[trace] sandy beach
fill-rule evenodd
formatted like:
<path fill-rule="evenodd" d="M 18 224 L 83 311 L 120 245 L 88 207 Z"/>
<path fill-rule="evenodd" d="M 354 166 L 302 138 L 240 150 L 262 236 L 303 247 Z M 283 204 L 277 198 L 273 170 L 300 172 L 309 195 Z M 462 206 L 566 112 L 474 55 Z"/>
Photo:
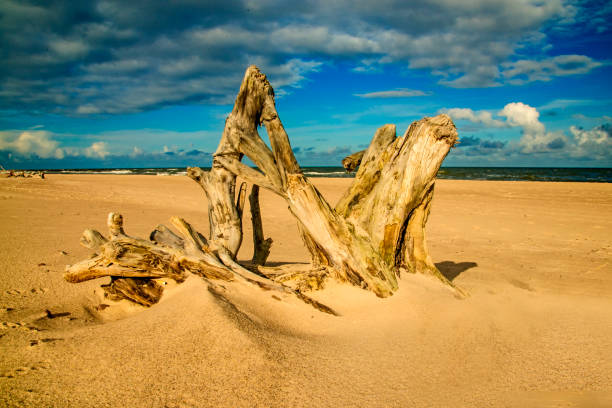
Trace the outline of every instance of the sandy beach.
<path fill-rule="evenodd" d="M 185 176 L 49 175 L 44 179 L 0 179 L 0 406 L 21 407 L 609 407 L 612 400 L 612 184 L 472 181 L 438 180 L 427 230 L 430 252 L 440 271 L 471 295 L 462 300 L 429 277 L 402 275 L 398 293 L 383 300 L 362 289 L 332 283 L 313 295 L 342 314 L 337 318 L 304 306 L 278 308 L 278 302 L 265 292 L 250 294 L 238 308 L 215 299 L 201 278 L 192 277 L 163 296 L 161 302 L 146 310 L 125 310 L 123 316 L 102 321 L 91 309 L 97 302 L 93 292 L 109 278 L 72 285 L 61 278 L 66 266 L 87 258 L 91 252 L 79 245 L 79 237 L 86 227 L 106 232 L 106 216 L 111 211 L 123 213 L 127 234 L 147 238 L 152 228 L 178 214 L 201 231 L 207 232 L 207 205 L 201 188 Z M 262 190 L 261 201 L 265 235 L 274 238 L 269 263 L 276 264 L 309 262 L 294 220 L 281 198 Z M 351 180 L 320 178 L 313 181 L 330 203 L 336 203 Z M 246 211 L 244 241 L 238 259 L 250 259 L 252 252 L 250 221 Z"/>

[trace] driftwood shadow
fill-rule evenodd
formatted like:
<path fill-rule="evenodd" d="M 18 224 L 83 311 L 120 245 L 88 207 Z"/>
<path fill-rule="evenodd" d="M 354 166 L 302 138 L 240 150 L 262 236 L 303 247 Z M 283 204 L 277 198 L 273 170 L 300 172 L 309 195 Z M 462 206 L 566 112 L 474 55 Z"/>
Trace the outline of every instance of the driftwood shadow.
<path fill-rule="evenodd" d="M 284 261 L 273 261 L 271 262 L 266 262 L 265 265 L 267 267 L 275 267 L 290 266 L 294 265 L 297 266 L 301 265 L 305 266 L 309 266 L 311 264 L 308 262 L 304 262 Z"/>
<path fill-rule="evenodd" d="M 478 266 L 478 264 L 474 262 L 462 262 L 456 263 L 452 261 L 444 261 L 435 264 L 439 271 L 450 281 L 452 281 L 458 276 L 465 271 L 471 268 Z"/>

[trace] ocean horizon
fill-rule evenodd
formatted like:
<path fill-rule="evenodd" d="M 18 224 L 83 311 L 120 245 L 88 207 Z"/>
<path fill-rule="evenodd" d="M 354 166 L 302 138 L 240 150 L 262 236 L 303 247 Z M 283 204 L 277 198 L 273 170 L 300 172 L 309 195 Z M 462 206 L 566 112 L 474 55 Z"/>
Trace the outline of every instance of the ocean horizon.
<path fill-rule="evenodd" d="M 583 182 L 612 183 L 612 168 L 582 168 L 540 167 L 464 167 L 444 166 L 438 171 L 437 178 L 441 179 L 462 180 L 520 181 Z M 36 169 L 49 174 L 105 174 L 128 175 L 186 175 L 186 167 L 149 167 L 147 168 L 100 168 L 78 169 Z M 346 172 L 342 166 L 310 166 L 301 168 L 307 177 L 319 177 L 328 178 L 332 177 L 351 178 L 355 176 L 355 172 Z M 201 167 L 206 170 L 211 167 Z"/>

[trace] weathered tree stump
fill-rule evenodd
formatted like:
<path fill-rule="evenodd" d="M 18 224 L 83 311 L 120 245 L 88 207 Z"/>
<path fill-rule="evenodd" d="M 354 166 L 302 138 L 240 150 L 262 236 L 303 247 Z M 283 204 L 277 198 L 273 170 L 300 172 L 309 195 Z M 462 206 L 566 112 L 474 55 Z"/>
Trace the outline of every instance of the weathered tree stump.
<path fill-rule="evenodd" d="M 123 231 L 120 216 L 111 214 L 109 218 L 110 241 L 90 229 L 85 232 L 81 242 L 100 253 L 95 257 L 70 267 L 65 276 L 68 281 L 77 282 L 103 276 L 114 277 L 107 293 L 143 304 L 153 304 L 162 294 L 155 285 L 145 286 L 147 280 L 165 277 L 180 281 L 189 273 L 199 275 L 211 283 L 216 280 L 236 281 L 291 294 L 325 312 L 334 313 L 331 309 L 304 295 L 305 290 L 320 288 L 327 277 L 360 286 L 382 297 L 390 296 L 398 287 L 398 277 L 402 272 L 431 275 L 461 294 L 436 268 L 427 250 L 425 239 L 425 227 L 433 195 L 435 176 L 443 160 L 457 140 L 457 132 L 450 118 L 445 115 L 422 119 L 412 124 L 402 137 L 397 137 L 394 124 L 379 128 L 367 149 L 348 157 L 342 162 L 348 171 L 358 170 L 350 187 L 334 209 L 303 174 L 292 151 L 289 140 L 275 108 L 274 93 L 266 77 L 255 66 L 247 69 L 233 109 L 227 119 L 210 171 L 188 167 L 188 175 L 201 186 L 208 200 L 210 230 L 207 240 L 182 219 L 174 217 L 172 223 L 180 235 L 160 225 L 151 233 L 150 241 L 128 237 Z M 278 272 L 264 266 L 272 241 L 264 239 L 258 199 L 258 187 L 266 188 L 283 198 L 296 219 L 305 244 L 312 256 L 312 267 L 305 270 Z M 254 256 L 247 269 L 235 260 L 243 238 L 242 218 L 247 186 L 242 183 L 236 195 L 236 176 L 254 185 L 249 199 L 253 224 Z M 257 133 L 260 125 L 265 126 L 270 142 L 269 148 Z M 240 161 L 245 155 L 258 167 L 253 169 Z M 294 281 L 293 289 L 282 282 Z"/>

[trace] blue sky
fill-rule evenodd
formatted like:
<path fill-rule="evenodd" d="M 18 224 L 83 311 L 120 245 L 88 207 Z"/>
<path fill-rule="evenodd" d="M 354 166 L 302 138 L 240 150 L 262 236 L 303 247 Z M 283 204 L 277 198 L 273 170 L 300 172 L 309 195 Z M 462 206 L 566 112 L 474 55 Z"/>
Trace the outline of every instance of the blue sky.
<path fill-rule="evenodd" d="M 285 2 L 268 0 L 222 1 L 191 0 L 131 2 L 104 0 L 87 2 L 3 0 L 0 6 L 0 164 L 8 168 L 168 167 L 209 164 L 246 66 L 256 64 L 266 73 L 277 93 L 277 108 L 301 165 L 339 165 L 343 156 L 366 147 L 378 126 L 394 122 L 401 135 L 412 121 L 444 112 L 454 119 L 462 142 L 445 159 L 448 166 L 493 166 L 612 167 L 612 3 L 608 1 L 556 0 L 317 1 Z"/>

